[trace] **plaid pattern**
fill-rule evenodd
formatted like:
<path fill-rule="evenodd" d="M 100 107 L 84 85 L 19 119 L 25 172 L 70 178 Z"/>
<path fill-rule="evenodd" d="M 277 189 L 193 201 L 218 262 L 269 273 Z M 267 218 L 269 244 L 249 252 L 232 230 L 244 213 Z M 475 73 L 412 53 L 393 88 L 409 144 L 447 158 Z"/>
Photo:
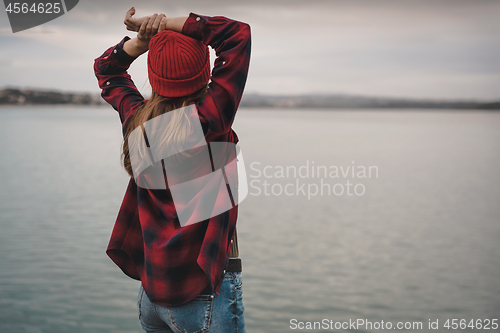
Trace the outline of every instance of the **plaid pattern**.
<path fill-rule="evenodd" d="M 209 285 L 217 294 L 221 285 L 236 225 L 238 206 L 234 207 L 228 211 L 204 221 L 180 228 L 170 190 L 152 190 L 139 187 L 131 177 L 115 223 L 107 250 L 108 256 L 131 278 L 141 280 L 148 297 L 155 303 L 166 306 L 180 305 L 191 300 Z M 249 67 L 251 44 L 249 25 L 223 17 L 208 17 L 191 13 L 183 28 L 184 34 L 199 40 L 215 49 L 217 57 L 215 61 L 208 92 L 205 98 L 196 105 L 205 136 L 206 142 L 238 142 L 238 137 L 231 128 L 244 88 Z M 94 69 L 104 99 L 118 112 L 124 131 L 133 113 L 145 101 L 126 72 L 134 58 L 123 51 L 123 45 L 129 38 L 125 37 L 121 42 L 105 51 L 103 55 L 95 60 Z"/>

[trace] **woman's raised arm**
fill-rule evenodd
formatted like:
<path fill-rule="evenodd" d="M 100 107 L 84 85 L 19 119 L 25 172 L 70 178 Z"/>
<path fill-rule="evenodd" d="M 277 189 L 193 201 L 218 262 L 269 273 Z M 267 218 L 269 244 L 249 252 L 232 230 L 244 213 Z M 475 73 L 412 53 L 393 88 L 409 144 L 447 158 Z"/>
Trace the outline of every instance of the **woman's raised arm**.
<path fill-rule="evenodd" d="M 210 130 L 217 133 L 226 133 L 230 130 L 245 87 L 249 67 L 251 48 L 251 32 L 248 24 L 220 16 L 209 17 L 191 13 L 183 26 L 182 33 L 198 40 L 214 49 L 217 57 L 214 64 L 207 94 L 203 100 L 197 104 L 199 114 L 206 119 Z"/>

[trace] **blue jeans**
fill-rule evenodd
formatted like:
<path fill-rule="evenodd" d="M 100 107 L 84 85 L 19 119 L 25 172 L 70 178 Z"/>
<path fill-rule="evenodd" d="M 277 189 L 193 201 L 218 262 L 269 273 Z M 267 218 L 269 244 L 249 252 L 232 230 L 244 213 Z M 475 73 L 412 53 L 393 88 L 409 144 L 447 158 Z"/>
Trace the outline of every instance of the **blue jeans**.
<path fill-rule="evenodd" d="M 199 295 L 191 301 L 180 306 L 168 307 L 158 305 L 151 302 L 147 296 L 141 284 L 138 299 L 138 304 L 139 316 L 143 329 L 149 333 L 201 333 L 206 332 L 215 333 L 238 332 L 245 333 L 245 327 L 243 314 L 244 308 L 242 301 L 242 277 L 241 273 L 226 272 L 218 295 Z"/>

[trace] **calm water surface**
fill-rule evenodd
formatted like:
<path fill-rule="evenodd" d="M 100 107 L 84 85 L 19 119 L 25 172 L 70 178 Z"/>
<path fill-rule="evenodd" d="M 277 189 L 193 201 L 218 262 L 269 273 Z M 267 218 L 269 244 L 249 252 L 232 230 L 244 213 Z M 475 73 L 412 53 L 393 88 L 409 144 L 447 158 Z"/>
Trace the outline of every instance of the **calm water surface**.
<path fill-rule="evenodd" d="M 238 225 L 241 255 L 243 262 L 245 318 L 248 332 L 291 332 L 290 321 L 345 321 L 363 319 L 375 322 L 422 322 L 425 329 L 429 320 L 439 319 L 440 332 L 446 319 L 487 319 L 500 318 L 500 113 L 475 111 L 414 111 L 408 110 L 346 111 L 242 110 L 237 115 L 234 127 L 240 138 L 250 186 L 248 198 L 241 204 Z M 0 332 L 60 333 L 99 332 L 141 332 L 135 305 L 140 282 L 127 278 L 106 256 L 105 250 L 128 180 L 119 161 L 121 130 L 118 117 L 111 108 L 23 107 L 2 107 L 0 114 Z M 365 179 L 349 173 L 346 177 L 312 176 L 312 166 L 323 166 L 328 169 L 375 167 L 378 172 Z M 363 195 L 327 195 L 327 186 L 347 190 L 347 181 L 365 191 Z M 305 171 L 308 164 L 309 177 L 279 176 L 280 167 Z M 323 184 L 325 191 L 309 198 L 299 188 L 314 190 Z M 358 332 L 383 331 L 360 328 Z M 287 186 L 288 192 L 279 194 Z"/>

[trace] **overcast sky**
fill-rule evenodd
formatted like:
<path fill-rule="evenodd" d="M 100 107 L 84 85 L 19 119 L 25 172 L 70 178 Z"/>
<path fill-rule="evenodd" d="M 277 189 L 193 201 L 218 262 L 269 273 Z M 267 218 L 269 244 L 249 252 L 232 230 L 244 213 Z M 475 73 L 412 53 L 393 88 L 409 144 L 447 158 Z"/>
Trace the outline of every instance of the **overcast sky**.
<path fill-rule="evenodd" d="M 489 100 L 500 99 L 500 0 L 355 0 L 333 1 L 298 0 L 280 1 L 271 0 L 233 1 L 178 1 L 80 0 L 79 4 L 64 16 L 36 28 L 13 34 L 4 10 L 0 15 L 0 87 L 10 86 L 50 88 L 67 91 L 99 92 L 92 68 L 93 60 L 107 48 L 119 42 L 124 35 L 135 35 L 125 30 L 123 20 L 125 13 L 133 4 L 136 8 L 138 17 L 160 11 L 169 16 L 185 16 L 192 12 L 204 15 L 222 15 L 249 23 L 252 29 L 252 56 L 246 93 L 279 94 L 340 93 L 379 96 L 442 99 L 468 99 Z M 146 57 L 142 56 L 132 65 L 130 72 L 137 86 L 145 93 L 150 89 L 147 83 Z"/>

